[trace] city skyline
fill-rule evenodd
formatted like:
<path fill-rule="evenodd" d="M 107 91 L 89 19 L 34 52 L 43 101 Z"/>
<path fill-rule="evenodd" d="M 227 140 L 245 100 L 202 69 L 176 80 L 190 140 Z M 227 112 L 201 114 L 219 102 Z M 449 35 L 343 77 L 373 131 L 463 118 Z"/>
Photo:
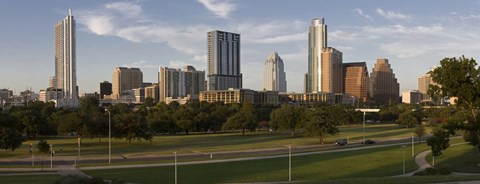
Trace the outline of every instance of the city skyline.
<path fill-rule="evenodd" d="M 72 8 L 77 20 L 77 57 L 78 83 L 80 93 L 99 91 L 97 83 L 111 79 L 111 70 L 117 66 L 140 67 L 145 75 L 145 82 L 155 82 L 158 68 L 163 66 L 180 68 L 188 63 L 200 70 L 206 70 L 206 33 L 212 30 L 224 30 L 242 35 L 242 59 L 243 87 L 258 90 L 262 89 L 262 84 L 257 82 L 260 78 L 256 74 L 262 72 L 265 55 L 274 51 L 282 52 L 290 91 L 303 92 L 303 76 L 307 68 L 308 48 L 307 38 L 309 21 L 317 17 L 324 17 L 328 20 L 330 43 L 344 54 L 344 63 L 366 61 L 369 72 L 377 58 L 388 58 L 400 83 L 401 91 L 417 88 L 418 77 L 445 57 L 457 57 L 463 55 L 479 59 L 476 51 L 480 49 L 480 45 L 474 42 L 480 37 L 475 33 L 479 31 L 477 10 L 480 9 L 478 2 L 457 3 L 446 1 L 423 1 L 412 7 L 405 4 L 387 1 L 383 2 L 364 1 L 355 3 L 325 2 L 294 3 L 287 1 L 244 2 L 240 1 L 213 1 L 203 0 L 185 2 L 182 6 L 177 2 L 128 1 L 108 2 L 85 1 L 81 3 L 73 2 L 52 1 L 48 3 L 31 1 L 8 1 L 0 2 L 0 23 L 6 27 L 0 31 L 1 48 L 0 61 L 3 65 L 0 74 L 0 88 L 11 88 L 16 94 L 31 86 L 37 92 L 48 87 L 48 79 L 54 72 L 54 46 L 52 25 L 60 19 Z M 292 13 L 270 15 L 271 11 L 262 11 L 271 6 L 278 11 L 292 10 Z M 25 10 L 39 16 L 28 16 L 19 10 Z M 189 15 L 180 15 L 172 12 L 189 11 Z M 33 24 L 28 26 L 18 23 L 27 21 Z M 323 3 L 327 6 L 314 6 Z"/>

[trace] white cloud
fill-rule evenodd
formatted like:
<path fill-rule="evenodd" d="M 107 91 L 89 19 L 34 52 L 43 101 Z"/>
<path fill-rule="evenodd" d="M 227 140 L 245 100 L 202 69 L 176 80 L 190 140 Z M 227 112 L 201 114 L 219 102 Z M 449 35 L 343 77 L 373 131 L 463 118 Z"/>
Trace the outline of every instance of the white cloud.
<path fill-rule="evenodd" d="M 106 35 L 110 34 L 114 31 L 115 27 L 113 23 L 111 22 L 112 18 L 111 16 L 106 15 L 102 15 L 96 16 L 93 15 L 89 16 L 85 16 L 81 19 L 79 19 L 81 23 L 85 24 L 90 31 L 96 34 L 101 35 Z"/>
<path fill-rule="evenodd" d="M 410 16 L 403 14 L 399 12 L 391 11 L 386 11 L 380 8 L 377 8 L 377 13 L 385 18 L 390 20 L 397 19 L 403 20 L 411 18 L 410 17 Z"/>
<path fill-rule="evenodd" d="M 105 8 L 113 10 L 115 10 L 128 16 L 131 17 L 139 15 L 142 13 L 142 8 L 138 5 L 133 3 L 127 2 L 115 2 L 113 3 L 105 4 Z"/>
<path fill-rule="evenodd" d="M 258 43 L 269 44 L 274 44 L 290 42 L 299 41 L 306 41 L 308 36 L 307 35 L 306 31 L 305 33 L 297 33 L 288 35 L 284 35 L 280 36 L 270 37 L 252 40 L 252 42 Z"/>
<path fill-rule="evenodd" d="M 141 61 L 130 63 L 132 64 L 123 64 L 122 67 L 126 67 L 141 68 L 158 68 L 158 66 L 156 65 L 147 64 L 147 61 L 143 60 L 139 60 Z"/>
<path fill-rule="evenodd" d="M 369 15 L 364 13 L 360 8 L 356 8 L 355 10 L 360 16 L 365 18 L 369 20 L 373 20 L 373 18 Z"/>
<path fill-rule="evenodd" d="M 236 9 L 236 5 L 228 1 L 214 0 L 199 0 L 197 1 L 204 5 L 207 9 L 216 15 L 222 18 L 228 18 L 228 15 Z"/>
<path fill-rule="evenodd" d="M 171 68 L 182 69 L 187 65 L 191 65 L 183 61 L 174 60 L 170 60 L 169 63 L 169 67 Z"/>

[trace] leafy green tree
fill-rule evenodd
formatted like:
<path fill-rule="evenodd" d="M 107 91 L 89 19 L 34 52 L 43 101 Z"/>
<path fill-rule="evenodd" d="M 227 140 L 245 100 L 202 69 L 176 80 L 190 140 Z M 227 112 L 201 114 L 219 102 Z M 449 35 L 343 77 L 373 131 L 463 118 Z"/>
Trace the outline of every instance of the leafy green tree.
<path fill-rule="evenodd" d="M 435 156 L 437 156 L 441 155 L 443 150 L 445 150 L 450 146 L 449 141 L 449 132 L 444 129 L 439 127 L 435 127 L 432 132 L 433 135 L 427 139 L 427 145 L 431 147 L 432 154 Z"/>
<path fill-rule="evenodd" d="M 480 145 L 478 140 L 480 139 L 480 122 L 477 117 L 479 113 L 478 108 L 480 105 L 480 71 L 474 58 L 466 58 L 463 56 L 459 58 L 446 58 L 440 61 L 441 66 L 434 69 L 431 75 L 434 82 L 438 84 L 438 87 L 430 86 L 429 93 L 431 96 L 448 97 L 457 97 L 457 108 L 461 108 L 465 109 L 467 113 L 466 122 L 450 121 L 448 123 L 449 125 L 444 128 L 448 128 L 450 133 L 456 130 L 463 130 L 467 136 L 464 136 L 465 140 L 480 150 Z"/>
<path fill-rule="evenodd" d="M 42 140 L 40 140 L 37 144 L 37 148 L 40 153 L 49 153 L 50 151 L 50 145 L 46 142 L 48 141 Z"/>
<path fill-rule="evenodd" d="M 418 118 L 419 117 L 416 117 L 414 112 L 410 111 L 408 111 L 401 114 L 400 115 L 397 121 L 398 124 L 402 126 L 405 126 L 406 128 L 413 127 L 419 124 L 420 122 Z"/>
<path fill-rule="evenodd" d="M 338 124 L 337 118 L 333 116 L 333 112 L 328 108 L 316 108 L 313 112 L 310 111 L 306 111 L 306 120 L 304 125 L 305 131 L 308 135 L 314 136 L 318 137 L 320 143 L 324 144 L 323 138 L 325 134 L 335 135 L 335 134 L 339 133 L 339 130 L 336 125 Z"/>
<path fill-rule="evenodd" d="M 31 109 L 25 108 L 20 108 L 22 109 L 13 110 L 15 111 L 11 114 L 21 123 L 23 132 L 24 133 L 26 134 L 28 138 L 35 137 L 46 134 L 46 120 L 41 117 L 40 112 L 41 111 L 35 111 Z"/>
<path fill-rule="evenodd" d="M 158 133 L 170 133 L 172 134 L 176 132 L 177 128 L 177 127 L 170 111 L 165 111 L 155 110 L 147 115 L 147 117 L 146 117 L 149 130 Z"/>
<path fill-rule="evenodd" d="M 421 124 L 418 124 L 414 131 L 414 134 L 417 136 L 415 137 L 419 137 L 418 138 L 419 143 L 421 139 L 426 133 L 426 130 L 423 124 L 419 123 Z"/>
<path fill-rule="evenodd" d="M 290 132 L 291 136 L 295 136 L 295 129 L 300 127 L 304 109 L 302 108 L 289 105 L 283 105 L 283 106 L 275 110 L 270 114 L 271 124 L 273 128 L 277 128 L 285 130 L 290 130 Z"/>
<path fill-rule="evenodd" d="M 151 97 L 146 97 L 143 103 L 144 106 L 150 108 L 156 105 L 154 104 L 156 103 L 154 99 Z"/>
<path fill-rule="evenodd" d="M 255 114 L 255 110 L 252 104 L 248 102 L 244 102 L 239 112 L 238 112 L 229 118 L 228 118 L 227 122 L 223 125 L 222 129 L 226 130 L 241 129 L 242 129 L 242 135 L 244 135 L 246 130 L 254 131 L 257 125 L 256 115 Z"/>
<path fill-rule="evenodd" d="M 5 113 L 0 112 L 0 149 L 9 150 L 13 151 L 21 146 L 21 145 L 24 140 L 22 136 L 20 131 L 18 131 L 19 124 L 16 120 L 16 119 Z"/>
<path fill-rule="evenodd" d="M 139 141 L 143 139 L 149 141 L 151 141 L 153 137 L 151 133 L 148 130 L 148 126 L 146 122 L 145 117 L 140 115 L 140 114 L 133 112 L 128 112 L 130 113 L 115 114 L 113 118 L 114 122 L 114 136 L 118 138 L 125 138 L 129 144 L 133 140 L 139 140 Z"/>

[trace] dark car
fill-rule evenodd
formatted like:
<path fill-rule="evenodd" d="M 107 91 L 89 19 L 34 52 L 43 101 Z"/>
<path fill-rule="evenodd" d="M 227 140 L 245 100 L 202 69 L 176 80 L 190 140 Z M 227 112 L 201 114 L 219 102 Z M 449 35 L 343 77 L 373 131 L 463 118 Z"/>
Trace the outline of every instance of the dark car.
<path fill-rule="evenodd" d="M 341 146 L 347 145 L 348 143 L 347 139 L 337 139 L 335 143 L 336 145 Z"/>
<path fill-rule="evenodd" d="M 375 144 L 375 141 L 371 140 L 366 140 L 363 142 L 362 140 L 362 144 Z"/>

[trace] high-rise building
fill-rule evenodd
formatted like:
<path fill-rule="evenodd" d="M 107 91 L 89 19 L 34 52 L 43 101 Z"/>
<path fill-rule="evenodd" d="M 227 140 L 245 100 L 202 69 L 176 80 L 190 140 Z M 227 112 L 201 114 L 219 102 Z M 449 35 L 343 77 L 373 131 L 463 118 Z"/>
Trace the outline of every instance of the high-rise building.
<path fill-rule="evenodd" d="M 61 89 L 49 88 L 45 89 L 47 90 L 40 90 L 39 95 L 39 100 L 46 103 L 47 102 L 53 101 L 57 103 L 57 101 L 63 98 L 64 98 L 64 94 L 62 90 Z"/>
<path fill-rule="evenodd" d="M 100 99 L 104 99 L 104 96 L 107 95 L 112 95 L 112 83 L 108 82 L 109 81 L 105 81 L 101 83 L 100 84 Z"/>
<path fill-rule="evenodd" d="M 367 100 L 368 96 L 368 69 L 366 63 L 367 62 L 358 62 L 354 63 L 344 63 L 343 65 L 344 83 L 344 91 L 346 94 L 354 96 L 364 101 L 364 102 Z"/>
<path fill-rule="evenodd" d="M 430 71 L 418 78 L 418 90 L 422 95 L 422 101 L 432 101 L 432 99 L 428 94 L 429 85 L 437 85 L 435 84 L 437 83 L 433 82 L 433 78 L 431 77 L 431 73 L 433 70 L 432 68 Z"/>
<path fill-rule="evenodd" d="M 159 73 L 159 87 L 160 93 L 159 102 L 165 102 L 168 97 L 175 99 L 190 96 L 190 99 L 198 99 L 199 92 L 205 90 L 204 86 L 205 78 L 205 71 L 198 71 L 193 67 L 187 65 L 183 71 L 180 69 L 176 69 L 165 67 L 161 67 Z"/>
<path fill-rule="evenodd" d="M 63 97 L 67 99 L 78 99 L 78 91 L 76 73 L 76 49 L 75 20 L 70 9 L 68 14 L 65 19 L 63 19 L 56 23 L 54 27 L 55 31 L 55 36 L 54 40 L 55 48 L 55 80 L 51 80 L 50 84 L 53 85 L 57 89 L 62 89 L 63 93 L 64 93 Z"/>
<path fill-rule="evenodd" d="M 369 81 L 369 91 L 370 99 L 378 103 L 399 102 L 399 84 L 393 72 L 393 70 L 388 62 L 388 59 L 383 58 L 381 59 L 377 59 L 377 62 L 372 70 Z"/>
<path fill-rule="evenodd" d="M 116 67 L 113 73 L 112 84 L 112 98 L 116 99 L 123 98 L 134 98 L 134 95 L 132 90 L 137 88 L 141 88 L 143 83 L 143 75 L 142 71 L 138 68 L 137 68 Z"/>
<path fill-rule="evenodd" d="M 322 79 L 322 55 L 323 49 L 327 47 L 327 26 L 324 21 L 324 18 L 316 18 L 311 21 L 311 25 L 309 26 L 308 43 L 308 53 L 309 51 L 308 60 L 308 71 L 305 77 L 305 87 L 304 89 L 306 93 L 317 92 L 322 91 L 321 87 Z"/>
<path fill-rule="evenodd" d="M 284 71 L 284 64 L 282 59 L 278 54 L 277 52 L 273 52 L 268 58 L 265 63 L 264 78 L 264 90 L 269 91 L 287 92 L 287 88 L 286 75 Z"/>
<path fill-rule="evenodd" d="M 157 84 L 153 84 L 153 85 L 145 87 L 145 98 L 149 98 L 149 97 L 153 99 L 155 103 L 159 102 L 160 95 L 158 94 L 160 94 L 159 89 L 159 85 Z"/>
<path fill-rule="evenodd" d="M 344 93 L 343 64 L 343 59 L 342 52 L 330 47 L 322 49 L 322 55 L 321 71 L 320 76 L 321 74 L 321 79 L 320 88 L 318 92 L 335 93 Z"/>
<path fill-rule="evenodd" d="M 233 33 L 215 30 L 215 31 L 208 32 L 208 90 L 225 90 L 231 88 L 242 88 L 242 77 L 240 61 L 240 34 Z"/>
<path fill-rule="evenodd" d="M 419 91 L 415 90 L 408 90 L 410 91 L 406 91 L 402 92 L 402 103 L 411 104 L 416 104 L 422 101 L 422 95 Z"/>

